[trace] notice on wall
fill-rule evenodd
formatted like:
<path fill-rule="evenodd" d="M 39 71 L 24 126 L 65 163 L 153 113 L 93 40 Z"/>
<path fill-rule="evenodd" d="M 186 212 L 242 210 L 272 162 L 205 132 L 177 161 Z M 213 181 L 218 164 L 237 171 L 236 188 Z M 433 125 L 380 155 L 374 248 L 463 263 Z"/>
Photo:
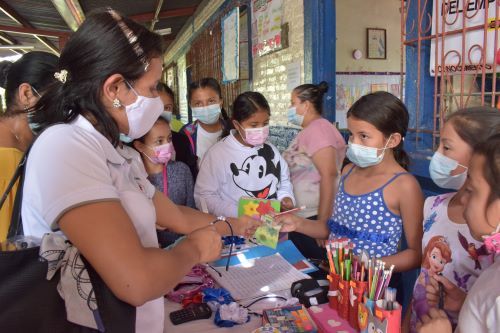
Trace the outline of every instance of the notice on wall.
<path fill-rule="evenodd" d="M 276 50 L 281 49 L 282 45 L 281 40 L 281 30 L 283 11 L 283 0 L 251 0 L 252 16 L 252 56 L 261 56 Z"/>
<path fill-rule="evenodd" d="M 287 89 L 288 91 L 292 91 L 293 89 L 301 84 L 301 66 L 300 62 L 295 62 L 297 63 L 292 63 L 287 65 Z"/>
<path fill-rule="evenodd" d="M 238 80 L 239 76 L 239 8 L 237 7 L 222 18 L 222 54 L 223 52 L 222 66 L 223 82 L 226 83 L 232 82 Z"/>
<path fill-rule="evenodd" d="M 483 71 L 483 51 L 485 56 L 485 72 L 492 72 L 494 65 L 494 57 L 500 43 L 495 51 L 495 8 L 497 1 L 493 0 L 472 1 L 464 2 L 464 0 L 433 0 L 432 35 L 440 34 L 444 32 L 459 31 L 459 33 L 445 35 L 444 42 L 441 36 L 437 41 L 433 38 L 431 42 L 430 59 L 430 75 L 434 77 L 437 63 L 437 76 L 444 72 L 450 75 L 461 73 L 462 69 L 467 73 L 477 73 Z M 485 25 L 486 8 L 488 12 L 486 23 L 490 25 L 486 32 L 486 40 L 484 36 L 484 29 L 468 30 L 463 37 L 462 31 L 463 27 L 472 27 Z M 500 41 L 500 33 L 498 33 L 498 41 Z M 465 50 L 462 55 L 462 46 Z M 436 58 L 436 46 L 438 55 Z"/>

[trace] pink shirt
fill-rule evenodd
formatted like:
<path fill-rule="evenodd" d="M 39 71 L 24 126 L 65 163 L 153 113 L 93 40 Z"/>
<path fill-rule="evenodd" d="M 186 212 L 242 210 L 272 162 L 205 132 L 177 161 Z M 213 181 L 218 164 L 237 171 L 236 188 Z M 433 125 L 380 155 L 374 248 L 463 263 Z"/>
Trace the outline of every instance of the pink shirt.
<path fill-rule="evenodd" d="M 283 154 L 290 168 L 290 175 L 293 186 L 295 197 L 297 201 L 297 206 L 306 206 L 305 210 L 301 211 L 302 217 L 310 217 L 318 214 L 319 203 L 320 195 L 319 191 L 320 181 L 320 175 L 313 162 L 312 157 L 320 150 L 326 147 L 332 147 L 336 149 L 336 161 L 332 161 L 336 166 L 339 173 L 345 154 L 346 144 L 340 132 L 327 120 L 323 118 L 319 118 L 314 120 L 305 128 L 301 131 Z"/>

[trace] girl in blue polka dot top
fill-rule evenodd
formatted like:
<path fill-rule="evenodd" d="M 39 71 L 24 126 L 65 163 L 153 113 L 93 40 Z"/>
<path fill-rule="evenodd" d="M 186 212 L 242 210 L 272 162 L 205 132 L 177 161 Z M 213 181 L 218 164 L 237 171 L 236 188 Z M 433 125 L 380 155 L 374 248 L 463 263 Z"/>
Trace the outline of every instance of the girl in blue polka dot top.
<path fill-rule="evenodd" d="M 348 237 L 355 245 L 354 252 L 358 254 L 364 249 L 373 257 L 382 257 L 388 267 L 395 264 L 395 271 L 406 271 L 419 266 L 421 255 L 423 196 L 419 184 L 413 176 L 407 172 L 408 158 L 403 148 L 403 139 L 407 132 L 409 117 L 406 107 L 398 98 L 387 92 L 376 92 L 364 96 L 352 105 L 347 114 L 347 120 L 350 136 L 346 155 L 351 163 L 345 166 L 343 170 L 331 217 L 326 224 L 304 219 L 292 214 L 283 215 L 276 219 L 283 225 L 282 231 L 297 231 L 317 239 Z M 400 241 L 404 231 L 408 248 L 400 252 Z"/>

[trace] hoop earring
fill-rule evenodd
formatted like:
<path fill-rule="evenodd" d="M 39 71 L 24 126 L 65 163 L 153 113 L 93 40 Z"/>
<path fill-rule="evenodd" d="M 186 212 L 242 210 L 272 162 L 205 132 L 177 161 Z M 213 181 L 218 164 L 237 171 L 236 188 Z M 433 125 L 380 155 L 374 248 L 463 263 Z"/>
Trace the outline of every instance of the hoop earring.
<path fill-rule="evenodd" d="M 114 108 L 118 108 L 122 106 L 121 105 L 120 101 L 116 98 L 113 100 L 113 106 Z"/>

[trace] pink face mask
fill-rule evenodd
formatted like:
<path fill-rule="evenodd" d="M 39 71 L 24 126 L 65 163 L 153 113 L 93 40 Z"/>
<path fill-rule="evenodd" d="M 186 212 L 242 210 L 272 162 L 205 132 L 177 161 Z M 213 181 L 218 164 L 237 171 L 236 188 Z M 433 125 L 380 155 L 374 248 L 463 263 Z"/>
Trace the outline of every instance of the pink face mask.
<path fill-rule="evenodd" d="M 244 128 L 245 134 L 244 140 L 250 145 L 255 146 L 259 146 L 264 144 L 267 139 L 269 135 L 269 127 L 267 124 L 266 126 L 257 128 Z"/>
<path fill-rule="evenodd" d="M 153 150 L 155 154 L 155 156 L 151 157 L 146 154 L 144 155 L 152 162 L 156 164 L 167 164 L 170 160 L 175 152 L 175 150 L 172 143 L 170 142 L 166 144 L 164 144 L 159 146 L 151 147 Z"/>

